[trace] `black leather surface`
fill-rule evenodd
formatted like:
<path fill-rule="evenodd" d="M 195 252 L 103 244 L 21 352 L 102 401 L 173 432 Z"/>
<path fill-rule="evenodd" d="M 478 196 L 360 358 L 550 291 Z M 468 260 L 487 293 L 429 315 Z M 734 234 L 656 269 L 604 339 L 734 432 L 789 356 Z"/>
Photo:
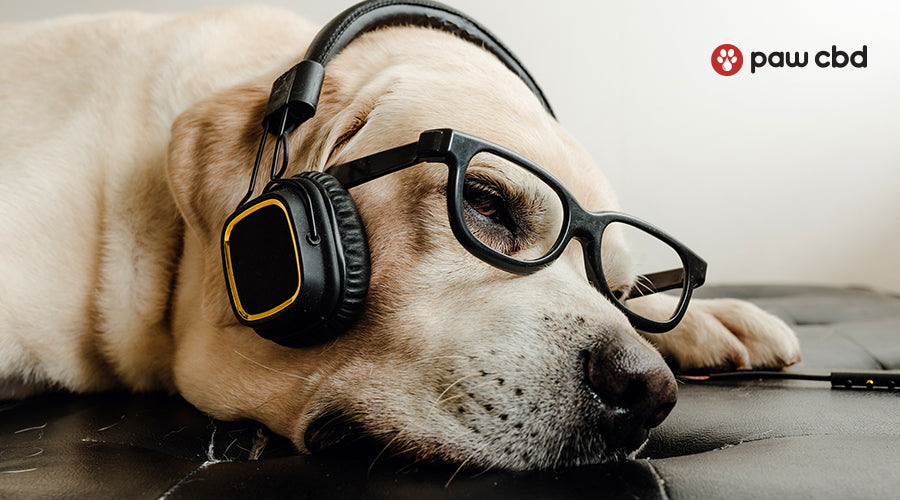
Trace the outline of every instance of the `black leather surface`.
<path fill-rule="evenodd" d="M 619 464 L 533 473 L 460 471 L 447 467 L 380 463 L 370 470 L 368 462 L 344 458 L 296 455 L 290 443 L 254 422 L 229 423 L 211 420 L 177 397 L 158 394 L 51 395 L 27 400 L 0 403 L 0 498 L 104 497 L 109 498 L 297 497 L 454 498 L 896 498 L 900 484 L 900 392 L 831 389 L 828 383 L 801 381 L 757 381 L 681 385 L 678 404 L 636 459 Z M 705 296 L 727 295 L 747 298 L 780 315 L 795 327 L 803 345 L 805 361 L 791 370 L 805 372 L 838 369 L 900 369 L 900 298 L 862 290 L 803 287 L 718 287 L 702 291 Z"/>

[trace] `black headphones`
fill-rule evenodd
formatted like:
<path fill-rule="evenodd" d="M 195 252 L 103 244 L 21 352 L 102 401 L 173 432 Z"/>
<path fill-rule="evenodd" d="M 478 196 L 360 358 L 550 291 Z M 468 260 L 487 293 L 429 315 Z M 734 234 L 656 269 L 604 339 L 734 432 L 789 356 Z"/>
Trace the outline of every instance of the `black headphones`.
<path fill-rule="evenodd" d="M 287 135 L 314 115 L 324 76 L 324 67 L 334 56 L 361 34 L 387 26 L 407 25 L 429 27 L 450 32 L 491 52 L 524 81 L 552 116 L 552 110 L 540 89 L 517 59 L 493 35 L 463 14 L 439 3 L 423 0 L 402 1 L 370 0 L 351 7 L 327 24 L 317 35 L 308 49 L 304 59 L 274 82 L 262 125 L 264 129 L 247 194 L 224 224 L 222 239 L 223 266 L 233 311 L 241 323 L 252 328 L 262 337 L 290 347 L 301 347 L 322 343 L 334 338 L 349 328 L 362 312 L 368 288 L 370 269 L 369 252 L 365 230 L 354 202 L 347 190 L 334 177 L 322 172 L 305 172 L 289 178 L 281 178 L 288 164 Z M 262 195 L 250 201 L 268 134 L 277 136 L 269 181 Z M 280 153 L 281 165 L 276 172 Z"/>

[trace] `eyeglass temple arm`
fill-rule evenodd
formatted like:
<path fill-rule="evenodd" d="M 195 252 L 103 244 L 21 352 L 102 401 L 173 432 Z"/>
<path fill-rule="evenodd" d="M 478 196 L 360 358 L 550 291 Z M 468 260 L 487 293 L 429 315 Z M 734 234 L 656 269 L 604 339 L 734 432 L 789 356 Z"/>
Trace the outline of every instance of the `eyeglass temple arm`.
<path fill-rule="evenodd" d="M 444 160 L 454 136 L 454 131 L 450 129 L 436 129 L 423 132 L 417 142 L 394 148 L 377 153 L 326 169 L 326 172 L 336 178 L 344 187 L 348 189 L 383 176 L 425 161 Z"/>
<path fill-rule="evenodd" d="M 629 291 L 627 299 L 630 299 L 649 295 L 660 292 L 683 287 L 684 285 L 684 268 L 677 268 L 669 270 L 646 274 L 639 276 L 636 285 Z"/>
<path fill-rule="evenodd" d="M 354 187 L 382 176 L 410 166 L 420 161 L 418 153 L 418 143 L 413 143 L 387 150 L 339 165 L 328 168 L 326 172 L 334 177 L 347 189 Z"/>

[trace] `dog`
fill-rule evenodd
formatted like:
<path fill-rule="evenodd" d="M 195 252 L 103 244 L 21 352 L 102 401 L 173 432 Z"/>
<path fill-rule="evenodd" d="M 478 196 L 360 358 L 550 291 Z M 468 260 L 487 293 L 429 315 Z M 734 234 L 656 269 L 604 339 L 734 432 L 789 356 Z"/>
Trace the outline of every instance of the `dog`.
<path fill-rule="evenodd" d="M 641 333 L 586 278 L 582 254 L 574 241 L 552 266 L 522 277 L 483 263 L 460 245 L 449 228 L 445 193 L 434 187 L 434 170 L 427 166 L 406 169 L 351 189 L 367 234 L 371 257 L 371 281 L 362 318 L 348 331 L 326 344 L 292 349 L 265 340 L 238 322 L 229 304 L 220 251 L 221 227 L 246 190 L 272 81 L 300 59 L 318 29 L 292 13 L 257 6 L 181 15 L 122 13 L 72 17 L 21 25 L 4 25 L 0 31 L 2 121 L 0 215 L 0 397 L 20 398 L 60 389 L 84 393 L 116 389 L 173 391 L 215 419 L 254 419 L 292 440 L 300 452 L 328 450 L 357 432 L 375 440 L 385 449 L 416 458 L 476 467 L 521 470 L 607 462 L 634 453 L 674 406 L 677 390 L 670 366 L 680 370 L 779 368 L 800 360 L 799 341 L 783 322 L 749 303 L 727 299 L 694 301 L 674 331 L 659 335 Z M 553 173 L 589 211 L 618 211 L 614 191 L 582 147 L 548 114 L 528 88 L 493 55 L 447 32 L 419 27 L 391 27 L 360 36 L 328 65 L 317 114 L 290 137 L 288 175 L 325 168 L 416 140 L 425 129 L 452 128 L 482 137 L 522 154 Z M 629 251 L 612 237 L 603 249 L 624 266 Z M 652 310 L 674 299 L 653 294 L 634 306 Z"/>

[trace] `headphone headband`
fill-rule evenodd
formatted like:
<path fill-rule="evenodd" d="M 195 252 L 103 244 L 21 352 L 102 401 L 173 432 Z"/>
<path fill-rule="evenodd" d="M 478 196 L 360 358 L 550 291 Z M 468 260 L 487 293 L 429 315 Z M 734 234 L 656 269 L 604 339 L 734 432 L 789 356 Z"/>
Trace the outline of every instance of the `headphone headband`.
<path fill-rule="evenodd" d="M 370 0 L 354 5 L 343 12 L 322 28 L 309 47 L 304 60 L 277 79 L 273 86 L 263 123 L 264 128 L 270 131 L 273 124 L 278 126 L 274 133 L 278 135 L 289 132 L 314 115 L 324 76 L 324 66 L 338 53 L 360 35 L 383 27 L 408 25 L 430 27 L 449 32 L 463 39 L 481 46 L 496 56 L 528 86 L 551 116 L 556 116 L 540 88 L 517 58 L 490 32 L 460 12 L 441 4 L 427 0 Z"/>
<path fill-rule="evenodd" d="M 279 77 L 273 85 L 263 122 L 264 128 L 247 192 L 225 224 L 221 242 L 223 269 L 233 310 L 241 323 L 254 329 L 260 336 L 286 346 L 297 347 L 323 343 L 346 331 L 362 313 L 369 285 L 370 259 L 365 229 L 352 197 L 337 179 L 324 172 L 304 172 L 288 179 L 281 178 L 289 163 L 287 134 L 315 114 L 327 63 L 359 35 L 384 27 L 401 25 L 420 26 L 447 31 L 492 53 L 527 85 L 549 114 L 553 112 L 540 89 L 522 65 L 493 35 L 463 14 L 430 0 L 370 0 L 349 8 L 322 29 L 309 47 L 304 60 Z M 263 194 L 251 200 L 267 138 L 270 133 L 277 137 L 268 183 Z"/>

